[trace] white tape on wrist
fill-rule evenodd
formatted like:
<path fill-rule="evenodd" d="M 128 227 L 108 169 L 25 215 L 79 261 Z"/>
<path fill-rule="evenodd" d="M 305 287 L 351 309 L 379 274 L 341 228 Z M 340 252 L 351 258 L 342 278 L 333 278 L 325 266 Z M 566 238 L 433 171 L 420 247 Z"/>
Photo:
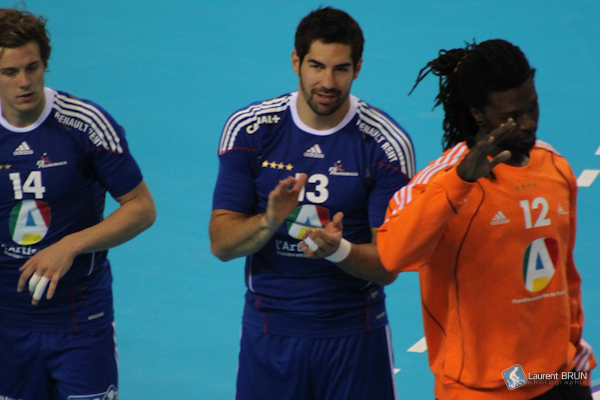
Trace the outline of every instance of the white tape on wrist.
<path fill-rule="evenodd" d="M 314 252 L 319 248 L 317 244 L 309 237 L 307 237 L 304 241 L 305 243 L 309 248 L 311 250 Z"/>
<path fill-rule="evenodd" d="M 340 262 L 346 259 L 350 253 L 351 249 L 351 243 L 347 241 L 348 240 L 342 238 L 341 240 L 338 248 L 334 253 L 329 256 L 325 257 L 328 260 L 332 262 Z"/>

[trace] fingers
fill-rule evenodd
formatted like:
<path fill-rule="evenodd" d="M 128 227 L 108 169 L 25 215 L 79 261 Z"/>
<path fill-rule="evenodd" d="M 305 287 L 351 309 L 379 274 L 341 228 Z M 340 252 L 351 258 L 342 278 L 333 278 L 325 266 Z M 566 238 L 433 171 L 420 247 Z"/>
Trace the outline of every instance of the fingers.
<path fill-rule="evenodd" d="M 17 290 L 18 292 L 22 292 L 25 287 L 26 283 L 35 271 L 37 269 L 34 267 L 29 268 L 30 264 L 30 258 L 23 266 L 18 269 L 21 273 L 17 286 Z M 32 292 L 31 290 L 30 288 L 30 292 Z"/>
<path fill-rule="evenodd" d="M 490 162 L 490 169 L 501 163 L 505 163 L 506 162 L 511 158 L 512 154 L 509 150 L 507 150 L 503 151 L 494 157 Z"/>
<path fill-rule="evenodd" d="M 335 214 L 331 222 L 337 229 L 341 230 L 343 226 L 342 224 L 342 220 L 344 216 L 345 215 L 341 212 L 339 212 Z"/>
<path fill-rule="evenodd" d="M 336 234 L 328 234 L 324 229 L 317 229 L 313 230 L 307 230 L 303 236 L 303 241 L 300 242 L 300 248 L 308 258 L 319 258 L 326 257 L 334 253 L 340 245 L 341 235 L 341 231 Z M 334 220 L 338 219 L 337 223 L 341 224 L 341 219 L 343 215 L 340 212 L 338 218 L 334 217 Z M 330 225 L 334 223 L 333 220 Z"/>
<path fill-rule="evenodd" d="M 32 304 L 35 305 L 39 302 L 47 286 L 50 281 L 50 279 L 44 276 L 41 276 L 35 288 L 35 290 L 33 294 Z M 40 275 L 35 274 L 33 276 L 38 276 Z"/>
<path fill-rule="evenodd" d="M 488 144 L 490 148 L 495 146 L 506 138 L 507 135 L 516 129 L 516 125 L 511 117 L 506 122 L 502 124 L 488 135 Z"/>
<path fill-rule="evenodd" d="M 300 191 L 305 185 L 307 181 L 308 177 L 307 174 L 303 173 L 302 173 L 297 176 L 296 181 L 292 190 L 296 191 Z"/>
<path fill-rule="evenodd" d="M 38 284 L 42 277 L 36 273 L 34 273 L 31 277 L 29 281 L 29 291 L 32 295 L 34 293 Z"/>
<path fill-rule="evenodd" d="M 281 192 L 289 191 L 291 192 L 296 191 L 300 191 L 306 183 L 308 178 L 306 174 L 302 173 L 295 177 L 289 176 L 284 179 L 279 181 L 278 187 Z"/>
<path fill-rule="evenodd" d="M 316 252 L 317 251 L 319 247 L 310 237 L 306 237 L 304 240 L 305 245 L 311 250 L 314 252 Z"/>
<path fill-rule="evenodd" d="M 32 258 L 25 263 L 19 270 L 22 272 L 17 286 L 17 291 L 21 293 L 27 284 L 28 290 L 32 297 L 32 304 L 34 305 L 38 304 L 47 288 L 48 288 L 47 295 L 48 299 L 52 298 L 57 285 L 59 274 L 55 273 L 52 278 L 48 277 L 49 271 L 40 270 L 39 266 Z M 57 278 L 53 278 L 55 274 Z"/>
<path fill-rule="evenodd" d="M 55 292 L 58 282 L 58 276 L 56 275 L 54 275 L 50 281 L 50 285 L 49 285 L 46 297 L 48 300 L 52 298 Z"/>

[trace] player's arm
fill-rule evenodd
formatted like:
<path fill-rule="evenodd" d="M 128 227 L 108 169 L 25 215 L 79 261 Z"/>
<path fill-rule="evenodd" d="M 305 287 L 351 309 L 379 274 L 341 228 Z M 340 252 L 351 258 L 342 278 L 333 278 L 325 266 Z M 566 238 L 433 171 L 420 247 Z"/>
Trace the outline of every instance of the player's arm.
<path fill-rule="evenodd" d="M 31 276 L 30 290 L 35 290 L 37 294 L 31 302 L 36 305 L 49 280 L 47 299 L 52 298 L 59 279 L 63 277 L 71 267 L 74 259 L 78 255 L 106 250 L 127 242 L 151 226 L 155 222 L 156 214 L 154 202 L 145 182 L 143 181 L 128 193 L 114 199 L 119 203 L 119 207 L 98 224 L 78 232 L 66 236 L 54 244 L 38 252 L 32 257 L 20 268 L 21 274 L 18 284 L 18 291 L 22 291 Z"/>
<path fill-rule="evenodd" d="M 577 211 L 577 186 L 576 179 L 570 167 L 566 165 L 561 170 L 562 175 L 568 177 L 571 189 L 570 200 L 570 210 L 569 214 L 570 222 L 569 226 L 570 230 L 570 237 L 568 247 L 566 270 L 570 306 L 571 310 L 571 326 L 570 340 L 576 348 L 576 353 L 574 359 L 574 365 L 573 369 L 577 371 L 590 371 L 597 365 L 592 347 L 583 339 L 584 314 L 583 313 L 581 289 L 581 277 L 575 265 L 574 258 L 574 252 L 576 231 Z"/>
<path fill-rule="evenodd" d="M 333 262 L 340 268 L 349 274 L 361 279 L 381 285 L 387 285 L 393 282 L 397 277 L 397 273 L 387 271 L 381 262 L 377 248 L 377 228 L 372 228 L 372 234 L 373 238 L 371 243 L 359 244 L 351 243 L 342 238 L 343 227 L 342 223 L 343 213 L 339 212 L 334 215 L 332 221 L 323 229 L 307 230 L 303 236 L 304 240 L 300 242 L 300 248 L 308 258 L 326 258 Z"/>
<path fill-rule="evenodd" d="M 351 244 L 351 250 L 347 258 L 335 264 L 348 273 L 359 278 L 381 285 L 386 285 L 390 284 L 396 280 L 398 273 L 388 271 L 384 267 L 380 259 L 377 247 L 377 228 L 372 228 L 372 235 L 373 239 L 371 243 L 363 244 Z"/>
<path fill-rule="evenodd" d="M 418 173 L 409 185 L 402 188 L 390 201 L 385 221 L 378 231 L 378 247 L 381 259 L 386 269 L 397 272 L 418 269 L 422 263 L 429 259 L 435 251 L 442 236 L 447 223 L 458 211 L 476 181 L 488 175 L 496 165 L 507 161 L 511 155 L 509 151 L 503 151 L 493 157 L 489 157 L 491 152 L 516 126 L 510 118 L 506 123 L 479 140 L 467 153 L 458 164 L 446 170 L 439 169 L 444 163 L 433 162 L 424 170 Z M 447 158 L 443 155 L 438 161 Z"/>
<path fill-rule="evenodd" d="M 269 195 L 267 209 L 265 213 L 249 216 L 236 212 L 220 209 L 213 210 L 209 225 L 209 233 L 212 253 L 222 261 L 228 261 L 236 258 L 250 255 L 260 250 L 274 234 L 278 228 L 295 209 L 298 204 L 298 197 L 307 180 L 306 174 L 300 174 L 298 178 L 290 177 L 280 181 L 273 191 Z"/>

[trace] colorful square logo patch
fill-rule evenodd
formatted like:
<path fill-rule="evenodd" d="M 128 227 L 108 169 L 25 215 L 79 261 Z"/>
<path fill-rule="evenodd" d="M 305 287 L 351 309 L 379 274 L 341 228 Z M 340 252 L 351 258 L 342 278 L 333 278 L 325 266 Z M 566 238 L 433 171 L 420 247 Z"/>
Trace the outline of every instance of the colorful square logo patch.
<path fill-rule="evenodd" d="M 507 386 L 509 390 L 513 390 L 517 388 L 526 384 L 527 383 L 527 379 L 521 366 L 517 364 L 503 371 L 502 375 Z"/>

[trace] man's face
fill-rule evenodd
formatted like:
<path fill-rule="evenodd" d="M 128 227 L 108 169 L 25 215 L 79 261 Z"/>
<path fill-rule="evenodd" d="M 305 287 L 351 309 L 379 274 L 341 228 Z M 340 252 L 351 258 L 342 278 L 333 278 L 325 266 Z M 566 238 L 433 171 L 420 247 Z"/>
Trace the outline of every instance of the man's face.
<path fill-rule="evenodd" d="M 518 87 L 500 92 L 491 92 L 489 95 L 489 104 L 484 107 L 482 111 L 472 110 L 473 114 L 475 118 L 481 120 L 485 129 L 485 134 L 489 133 L 507 121 L 507 119 L 512 118 L 516 125 L 516 129 L 505 138 L 497 147 L 498 153 L 503 150 L 510 150 L 515 156 L 522 155 L 528 156 L 535 143 L 539 114 L 538 97 L 535 88 L 533 78 L 530 78 Z"/>
<path fill-rule="evenodd" d="M 341 114 L 343 118 L 348 110 L 349 104 L 349 95 L 353 80 L 357 78 L 361 67 L 362 59 L 354 66 L 351 56 L 351 46 L 334 42 L 327 44 L 320 41 L 314 41 L 301 64 L 294 50 L 292 58 L 294 70 L 299 76 L 300 101 L 304 100 L 315 115 L 323 117 L 334 116 Z"/>
<path fill-rule="evenodd" d="M 44 87 L 44 81 L 45 65 L 41 58 L 38 43 L 30 42 L 25 45 L 17 48 L 0 48 L 0 99 L 2 106 L 2 113 L 6 120 L 16 126 L 22 127 L 27 126 L 35 122 L 43 110 L 45 104 Z"/>

